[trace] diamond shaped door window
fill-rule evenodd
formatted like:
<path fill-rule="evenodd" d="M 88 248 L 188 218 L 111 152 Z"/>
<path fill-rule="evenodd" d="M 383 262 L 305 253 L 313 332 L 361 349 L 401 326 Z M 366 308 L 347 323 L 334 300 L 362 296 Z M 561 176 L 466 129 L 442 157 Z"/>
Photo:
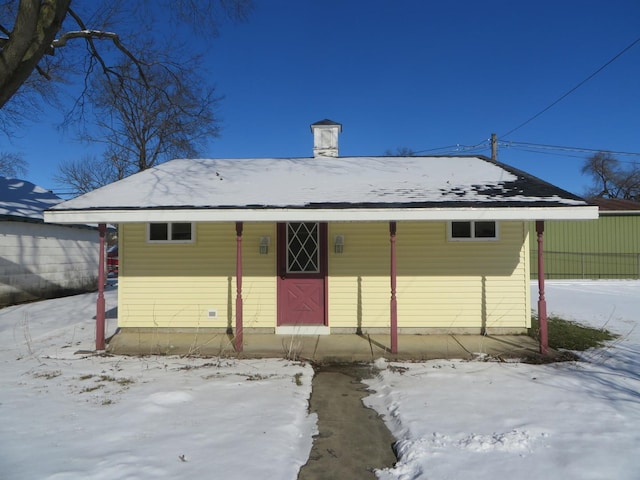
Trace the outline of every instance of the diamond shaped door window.
<path fill-rule="evenodd" d="M 319 251 L 320 238 L 319 231 L 319 223 L 301 222 L 293 222 L 287 224 L 287 273 L 316 273 L 320 272 Z"/>

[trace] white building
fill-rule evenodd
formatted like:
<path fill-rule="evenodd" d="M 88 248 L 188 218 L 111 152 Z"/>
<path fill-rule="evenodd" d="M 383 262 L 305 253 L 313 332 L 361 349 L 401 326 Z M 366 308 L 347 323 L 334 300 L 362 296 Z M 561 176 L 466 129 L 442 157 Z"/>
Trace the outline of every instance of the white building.
<path fill-rule="evenodd" d="M 97 229 L 86 225 L 67 225 L 47 224 L 43 222 L 43 211 L 63 200 L 50 192 L 27 181 L 0 176 L 0 307 L 23 302 L 87 291 L 97 288 L 99 245 Z"/>

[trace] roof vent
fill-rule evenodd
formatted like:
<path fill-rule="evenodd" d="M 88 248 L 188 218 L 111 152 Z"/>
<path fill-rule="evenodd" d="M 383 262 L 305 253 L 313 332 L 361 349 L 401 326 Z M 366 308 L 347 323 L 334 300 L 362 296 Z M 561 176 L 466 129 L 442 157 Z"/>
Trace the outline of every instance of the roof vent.
<path fill-rule="evenodd" d="M 338 136 L 342 129 L 342 125 L 327 119 L 312 124 L 311 127 L 314 137 L 314 157 L 338 157 Z"/>

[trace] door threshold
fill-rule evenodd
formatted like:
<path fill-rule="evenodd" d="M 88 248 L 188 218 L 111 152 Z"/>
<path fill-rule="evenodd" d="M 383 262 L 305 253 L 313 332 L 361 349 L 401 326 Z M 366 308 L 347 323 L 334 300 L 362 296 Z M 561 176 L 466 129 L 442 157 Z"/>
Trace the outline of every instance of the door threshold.
<path fill-rule="evenodd" d="M 283 326 L 277 326 L 275 333 L 278 335 L 330 335 L 330 328 L 327 326 L 301 325 L 291 325 L 289 326 L 285 325 Z"/>

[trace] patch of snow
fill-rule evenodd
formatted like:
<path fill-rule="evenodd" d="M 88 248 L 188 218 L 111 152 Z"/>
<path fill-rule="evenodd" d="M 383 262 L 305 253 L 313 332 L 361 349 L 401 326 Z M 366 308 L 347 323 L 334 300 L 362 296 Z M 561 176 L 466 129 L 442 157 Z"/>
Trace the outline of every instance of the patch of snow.
<path fill-rule="evenodd" d="M 202 359 L 165 356 L 125 357 L 92 354 L 95 330 L 95 293 L 4 308 L 0 310 L 0 446 L 0 477 L 14 480 L 27 479 L 74 480 L 210 478 L 240 479 L 253 478 L 296 478 L 299 468 L 307 461 L 316 427 L 316 417 L 307 411 L 313 371 L 309 365 L 274 359 L 264 360 Z M 117 290 L 109 289 L 105 295 L 108 309 L 116 305 Z M 114 333 L 115 323 L 109 323 L 108 334 Z"/>
<path fill-rule="evenodd" d="M 545 365 L 441 360 L 422 363 L 389 363 L 375 379 L 367 381 L 372 392 L 364 402 L 383 415 L 387 424 L 398 440 L 396 448 L 400 458 L 396 467 L 376 472 L 380 479 L 474 478 L 478 480 L 502 478 L 535 479 L 636 479 L 640 470 L 640 459 L 636 452 L 640 439 L 640 322 L 640 281 L 548 281 L 545 287 L 549 313 L 599 328 L 605 327 L 621 336 L 603 348 L 582 353 L 585 361 Z M 532 299 L 537 298 L 537 285 L 532 285 Z"/>

